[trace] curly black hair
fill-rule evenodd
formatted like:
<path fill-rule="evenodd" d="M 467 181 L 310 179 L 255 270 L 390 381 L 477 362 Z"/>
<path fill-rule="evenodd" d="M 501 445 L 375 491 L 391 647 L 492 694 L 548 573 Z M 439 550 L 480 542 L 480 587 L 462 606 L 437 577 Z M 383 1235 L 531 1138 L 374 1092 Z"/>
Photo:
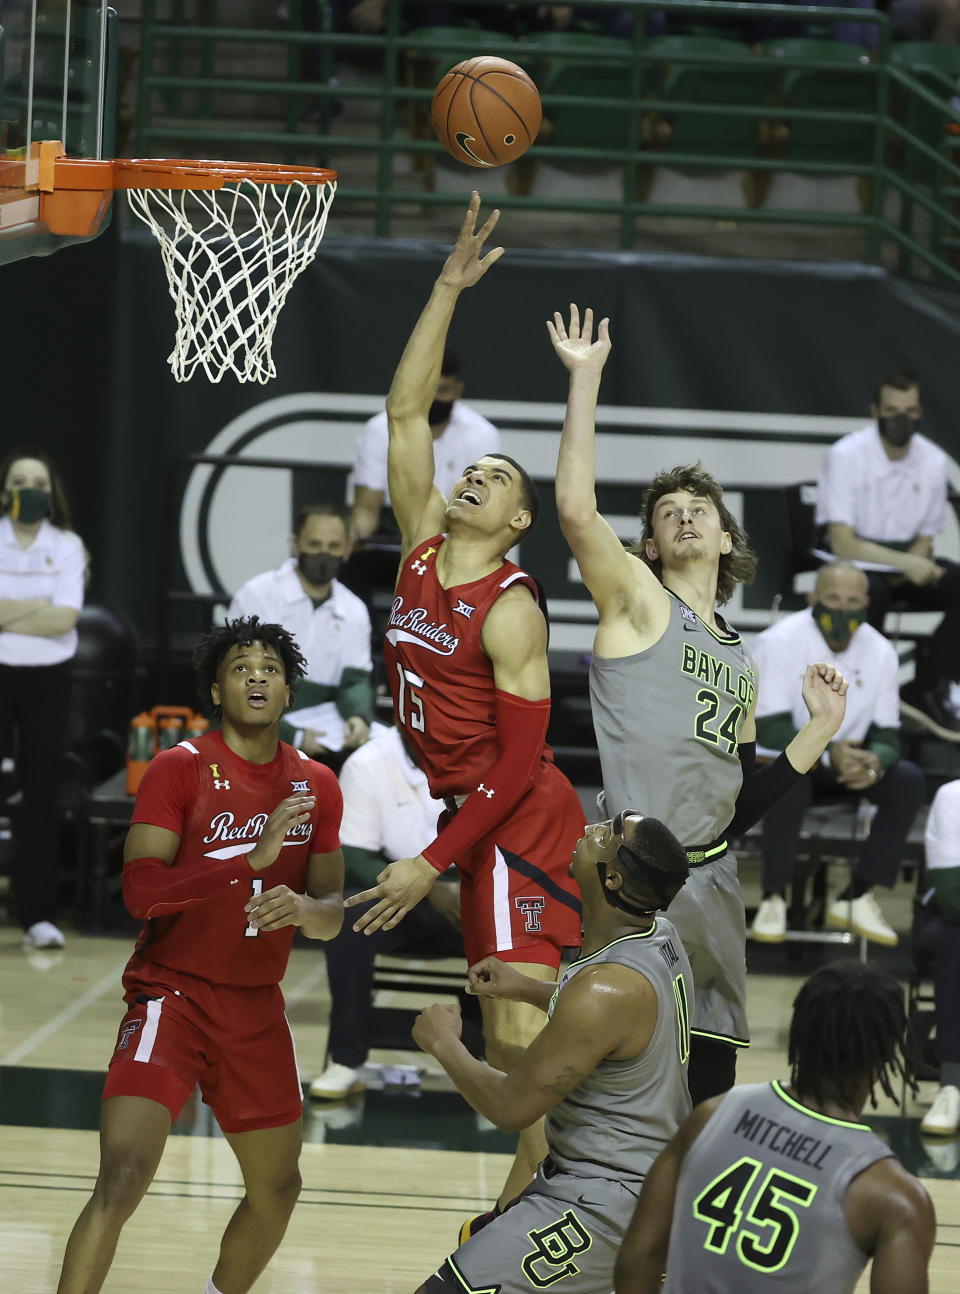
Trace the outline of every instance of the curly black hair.
<path fill-rule="evenodd" d="M 201 707 L 208 713 L 219 714 L 219 707 L 212 704 L 211 690 L 226 654 L 233 646 L 245 646 L 255 641 L 272 648 L 277 654 L 284 668 L 285 681 L 293 695 L 305 675 L 307 663 L 292 635 L 279 624 L 261 622 L 257 616 L 234 619 L 208 631 L 194 651 L 193 664 Z"/>
<path fill-rule="evenodd" d="M 821 968 L 803 984 L 794 1002 L 788 1047 L 791 1082 L 801 1099 L 808 1097 L 822 1104 L 831 1097 L 852 1106 L 862 1099 L 865 1085 L 872 1105 L 876 1107 L 874 1088 L 876 1084 L 894 1101 L 893 1079 L 902 1075 L 914 1089 L 911 1060 L 907 1050 L 907 1020 L 902 987 L 892 976 L 860 961 L 835 961 Z"/>

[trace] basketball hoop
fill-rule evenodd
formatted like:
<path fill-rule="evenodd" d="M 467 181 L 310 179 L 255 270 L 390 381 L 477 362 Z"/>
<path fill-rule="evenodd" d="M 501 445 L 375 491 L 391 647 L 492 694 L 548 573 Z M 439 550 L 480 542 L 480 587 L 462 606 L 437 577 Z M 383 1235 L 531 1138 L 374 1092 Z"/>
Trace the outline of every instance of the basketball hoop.
<path fill-rule="evenodd" d="M 277 374 L 270 351 L 277 318 L 295 279 L 313 259 L 323 237 L 338 175 L 329 169 L 226 161 L 146 159 L 93 160 L 65 158 L 59 145 L 44 142 L 39 148 L 39 218 L 54 234 L 92 234 L 102 223 L 114 190 L 126 189 L 130 208 L 157 238 L 176 315 L 176 339 L 168 361 L 175 381 L 188 381 L 200 367 L 213 383 L 232 371 L 238 380 L 265 383 Z"/>

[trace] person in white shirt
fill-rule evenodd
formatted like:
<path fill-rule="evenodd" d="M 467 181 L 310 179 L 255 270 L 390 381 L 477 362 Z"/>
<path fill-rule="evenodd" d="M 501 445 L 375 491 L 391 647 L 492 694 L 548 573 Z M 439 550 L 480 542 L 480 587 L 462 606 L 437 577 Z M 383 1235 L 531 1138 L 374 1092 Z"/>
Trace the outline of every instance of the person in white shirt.
<path fill-rule="evenodd" d="M 752 938 L 765 942 L 783 942 L 787 927 L 786 890 L 791 881 L 802 820 L 815 795 L 865 796 L 878 810 L 847 888 L 828 905 L 826 920 L 832 928 L 849 929 L 873 942 L 895 947 L 899 938 L 884 917 L 871 891 L 875 885 L 892 886 L 898 875 L 903 847 L 924 797 L 924 776 L 917 766 L 900 758 L 898 660 L 894 646 L 866 621 L 869 606 L 866 575 L 848 562 L 838 562 L 820 567 L 809 608 L 786 617 L 757 636 L 752 649 L 759 676 L 756 717 L 758 754 L 782 751 L 807 717 L 801 697 L 801 681 L 808 660 L 824 659 L 850 680 L 844 721 L 820 761 L 763 817 L 763 897 L 751 929 Z"/>
<path fill-rule="evenodd" d="M 346 510 L 338 505 L 322 503 L 304 507 L 298 515 L 291 542 L 292 556 L 276 569 L 254 576 L 235 593 L 226 616 L 229 620 L 256 615 L 262 622 L 282 624 L 296 639 L 307 661 L 307 672 L 297 695 L 297 710 L 286 715 L 281 725 L 281 737 L 313 757 L 336 765 L 338 752 L 355 749 L 369 739 L 373 705 L 370 613 L 362 601 L 336 578 L 349 553 Z"/>
<path fill-rule="evenodd" d="M 885 614 L 895 598 L 919 609 L 945 611 L 942 621 L 918 657 L 917 676 L 902 710 L 945 738 L 960 741 L 960 565 L 933 556 L 934 539 L 944 528 L 947 505 L 946 454 L 918 430 L 922 414 L 919 385 L 914 375 L 901 370 L 880 381 L 871 406 L 872 422 L 861 430 L 840 438 L 827 452 L 819 479 L 816 522 L 826 528 L 830 550 L 839 558 L 882 568 L 867 570 L 870 602 L 869 623 L 882 632 Z"/>
<path fill-rule="evenodd" d="M 325 947 L 331 997 L 331 1013 L 327 1063 L 323 1073 L 310 1084 L 310 1096 L 326 1100 L 342 1099 L 365 1088 L 361 1071 L 370 1048 L 374 963 L 376 953 L 428 948 L 435 955 L 464 956 L 459 919 L 459 887 L 455 879 L 441 879 L 396 929 L 367 936 L 354 930 L 351 922 L 345 922 L 340 934 Z M 396 728 L 384 728 L 346 760 L 339 775 L 344 807 L 340 835 L 346 871 L 344 894 L 354 894 L 373 885 L 387 863 L 414 855 L 434 837 L 443 802 L 431 798 L 425 774 L 414 764 Z"/>
<path fill-rule="evenodd" d="M 462 400 L 464 384 L 459 375 L 459 364 L 454 352 L 448 348 L 443 353 L 440 379 L 427 416 L 434 444 L 435 483 L 446 499 L 465 468 L 485 455 L 495 455 L 500 449 L 500 433 L 491 423 Z M 387 461 L 389 437 L 387 414 L 384 410 L 367 422 L 358 437 L 352 475 L 354 492 L 349 532 L 353 540 L 365 540 L 380 529 L 382 507 L 389 504 Z"/>
<path fill-rule="evenodd" d="M 62 948 L 65 938 L 55 923 L 59 861 L 59 819 L 56 812 L 69 708 L 70 662 L 77 649 L 76 623 L 83 604 L 86 556 L 82 542 L 70 527 L 70 514 L 62 482 L 47 453 L 26 447 L 8 454 L 0 467 L 0 756 L 11 755 L 16 737 L 17 775 L 22 795 L 18 848 L 14 876 L 19 915 L 26 949 Z"/>
<path fill-rule="evenodd" d="M 925 828 L 925 882 L 927 887 L 918 916 L 916 935 L 934 952 L 934 979 L 937 1054 L 940 1062 L 940 1087 L 920 1126 L 925 1134 L 952 1136 L 960 1129 L 960 779 L 940 786 L 933 799 Z"/>

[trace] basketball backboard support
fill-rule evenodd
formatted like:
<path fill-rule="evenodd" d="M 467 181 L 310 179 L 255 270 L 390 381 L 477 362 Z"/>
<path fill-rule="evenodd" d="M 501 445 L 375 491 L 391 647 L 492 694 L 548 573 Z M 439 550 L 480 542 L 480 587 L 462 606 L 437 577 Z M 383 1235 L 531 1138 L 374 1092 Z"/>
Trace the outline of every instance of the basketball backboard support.
<path fill-rule="evenodd" d="M 112 157 L 116 91 L 117 15 L 103 0 L 5 0 L 0 11 L 0 264 L 31 255 L 46 254 L 79 239 L 53 235 L 41 219 L 39 190 L 41 142 L 61 141 L 65 156 L 95 158 Z"/>

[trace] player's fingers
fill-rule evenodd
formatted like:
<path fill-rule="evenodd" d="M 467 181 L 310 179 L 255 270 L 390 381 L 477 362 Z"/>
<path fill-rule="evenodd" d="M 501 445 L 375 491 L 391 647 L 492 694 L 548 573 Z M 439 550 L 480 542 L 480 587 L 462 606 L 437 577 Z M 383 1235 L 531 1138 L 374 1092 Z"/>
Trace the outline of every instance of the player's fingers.
<path fill-rule="evenodd" d="M 554 312 L 554 318 L 555 330 L 561 341 L 567 341 L 567 335 L 565 326 L 562 315 L 558 312 Z"/>
<path fill-rule="evenodd" d="M 598 339 L 606 342 L 610 342 L 609 323 L 610 322 L 608 317 L 604 317 L 600 322 L 598 329 Z"/>
<path fill-rule="evenodd" d="M 354 895 L 344 898 L 343 903 L 344 907 L 352 907 L 373 901 L 382 897 L 382 891 L 380 885 L 377 885 Z"/>
<path fill-rule="evenodd" d="M 503 246 L 491 249 L 478 263 L 483 273 L 484 273 L 501 258 L 505 250 Z"/>
<path fill-rule="evenodd" d="M 489 236 L 498 223 L 500 216 L 499 208 L 494 210 L 484 224 L 477 235 L 477 239 L 481 245 Z"/>
<path fill-rule="evenodd" d="M 592 308 L 587 307 L 584 313 L 581 337 L 588 345 L 592 343 L 593 323 L 593 313 Z"/>
<path fill-rule="evenodd" d="M 580 321 L 578 308 L 575 303 L 570 303 L 570 316 L 569 333 L 571 340 L 575 340 L 579 339 L 580 333 Z"/>

